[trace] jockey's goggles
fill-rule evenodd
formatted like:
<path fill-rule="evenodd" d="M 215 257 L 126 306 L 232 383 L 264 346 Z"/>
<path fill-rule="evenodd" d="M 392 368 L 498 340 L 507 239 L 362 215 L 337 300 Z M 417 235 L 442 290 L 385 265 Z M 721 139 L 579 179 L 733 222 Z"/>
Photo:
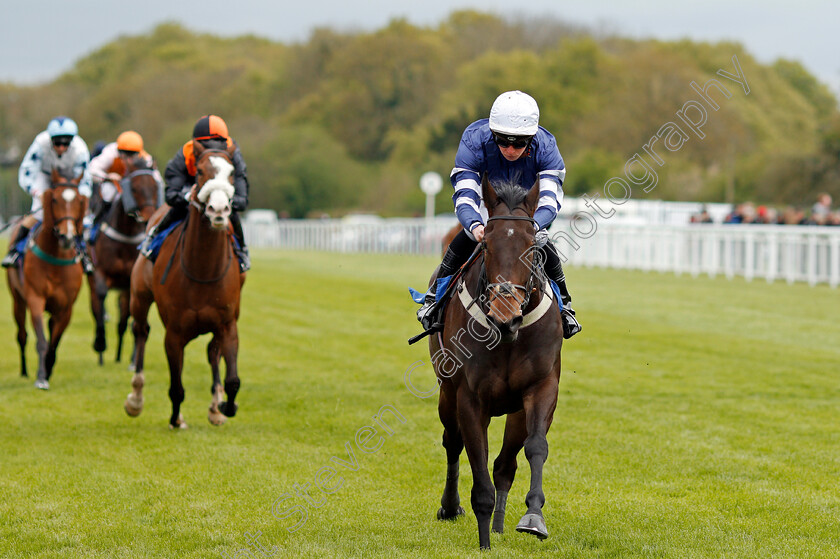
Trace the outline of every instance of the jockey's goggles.
<path fill-rule="evenodd" d="M 53 147 L 66 147 L 70 145 L 72 141 L 73 137 L 71 136 L 56 136 L 51 139 Z"/>
<path fill-rule="evenodd" d="M 135 151 L 125 150 L 117 150 L 119 151 L 119 155 L 126 158 L 130 158 L 136 156 L 139 152 Z"/>
<path fill-rule="evenodd" d="M 527 146 L 534 136 L 511 136 L 494 133 L 494 140 L 500 148 L 514 147 L 516 149 L 521 149 Z"/>

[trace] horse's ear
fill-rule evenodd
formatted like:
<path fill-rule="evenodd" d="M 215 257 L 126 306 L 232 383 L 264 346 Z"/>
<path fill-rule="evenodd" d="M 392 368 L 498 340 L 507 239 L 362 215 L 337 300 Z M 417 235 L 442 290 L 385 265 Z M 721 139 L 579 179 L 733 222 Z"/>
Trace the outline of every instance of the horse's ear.
<path fill-rule="evenodd" d="M 485 206 L 490 214 L 492 215 L 493 210 L 498 204 L 498 199 L 495 190 L 489 181 L 488 174 L 485 172 L 482 177 L 482 196 Z"/>
<path fill-rule="evenodd" d="M 200 142 L 196 140 L 192 140 L 193 148 L 193 153 L 195 160 L 198 160 L 203 152 L 206 150 L 205 146 Z"/>
<path fill-rule="evenodd" d="M 57 168 L 53 167 L 51 171 L 51 185 L 54 185 L 60 182 L 61 182 L 61 176 L 58 171 Z"/>
<path fill-rule="evenodd" d="M 84 175 L 84 170 L 83 172 L 79 174 L 80 175 L 71 181 L 70 182 L 74 184 L 77 188 L 80 183 L 81 182 Z"/>
<path fill-rule="evenodd" d="M 529 214 L 529 215 L 533 216 L 535 212 L 539 202 L 540 194 L 540 180 L 538 176 L 535 182 L 528 192 L 525 199 L 525 207 Z"/>

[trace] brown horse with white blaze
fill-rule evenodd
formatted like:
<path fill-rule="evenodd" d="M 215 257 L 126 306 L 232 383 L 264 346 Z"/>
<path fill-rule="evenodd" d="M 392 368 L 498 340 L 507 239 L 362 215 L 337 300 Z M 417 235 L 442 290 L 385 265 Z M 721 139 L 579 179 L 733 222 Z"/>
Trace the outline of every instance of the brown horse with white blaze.
<path fill-rule="evenodd" d="M 13 298 L 13 313 L 17 326 L 17 338 L 20 349 L 21 376 L 28 376 L 26 364 L 25 349 L 27 338 L 25 323 L 28 309 L 36 338 L 36 346 L 39 359 L 36 387 L 45 390 L 49 388 L 49 380 L 53 372 L 58 344 L 71 319 L 73 306 L 80 290 L 84 273 L 77 256 L 75 238 L 81 232 L 88 202 L 86 197 L 80 194 L 78 188 L 82 175 L 71 181 L 64 180 L 55 169 L 52 174 L 52 187 L 42 194 L 43 221 L 27 247 L 26 255 L 20 267 L 7 269 L 7 283 Z M 44 331 L 43 316 L 45 312 L 51 314 L 48 322 L 49 341 Z M 13 231 L 12 240 L 18 236 Z"/>
<path fill-rule="evenodd" d="M 135 373 L 132 382 L 133 389 L 125 403 L 125 411 L 133 417 L 142 411 L 144 378 L 143 374 L 145 347 L 149 332 L 148 313 L 152 302 L 156 303 L 161 320 L 166 330 L 164 344 L 170 371 L 171 428 L 187 428 L 179 409 L 184 397 L 182 378 L 185 345 L 201 334 L 213 333 L 206 351 L 212 372 L 211 401 L 208 419 L 215 425 L 221 425 L 238 410 L 235 400 L 240 384 L 237 367 L 238 341 L 237 321 L 239 316 L 241 290 L 245 281 L 234 256 L 229 233 L 232 194 L 233 146 L 228 151 L 205 149 L 197 143 L 195 153 L 197 174 L 196 183 L 189 196 L 190 206 L 187 219 L 176 227 L 164 241 L 156 260 L 152 262 L 141 254 L 137 259 L 132 272 L 130 305 L 135 341 Z M 224 393 L 228 398 L 224 401 L 219 366 L 222 356 L 226 365 Z M 155 215 L 159 217 L 168 206 L 164 206 Z"/>
<path fill-rule="evenodd" d="M 490 215 L 475 263 L 456 280 L 455 295 L 446 307 L 443 331 L 430 337 L 430 352 L 440 386 L 438 411 L 444 428 L 443 441 L 447 456 L 447 474 L 438 519 L 453 519 L 463 514 L 458 493 L 459 457 L 465 446 L 473 476 L 471 503 L 477 520 L 480 548 L 489 549 L 491 522 L 493 531 L 503 533 L 507 498 L 517 466 L 516 457 L 523 445 L 531 472 L 530 489 L 526 497 L 527 510 L 515 529 L 545 539 L 548 534 L 542 511 L 545 498 L 542 488 L 543 466 L 548 454 L 547 434 L 557 404 L 563 334 L 560 312 L 538 260 L 533 215 L 540 198 L 537 184 L 527 192 L 516 184 L 491 186 L 485 176 L 482 181 L 483 199 Z M 492 481 L 488 469 L 488 445 L 487 430 L 491 417 L 507 415 L 502 448 L 494 464 Z"/>

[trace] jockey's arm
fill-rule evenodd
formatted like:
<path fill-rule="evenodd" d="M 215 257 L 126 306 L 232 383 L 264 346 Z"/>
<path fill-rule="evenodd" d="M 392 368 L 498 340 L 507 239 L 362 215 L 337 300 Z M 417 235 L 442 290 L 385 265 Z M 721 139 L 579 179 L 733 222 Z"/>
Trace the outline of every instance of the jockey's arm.
<path fill-rule="evenodd" d="M 27 151 L 20 165 L 18 178 L 20 187 L 28 194 L 33 195 L 32 188 L 39 173 L 41 173 L 41 168 L 43 156 L 43 149 L 36 138 Z"/>

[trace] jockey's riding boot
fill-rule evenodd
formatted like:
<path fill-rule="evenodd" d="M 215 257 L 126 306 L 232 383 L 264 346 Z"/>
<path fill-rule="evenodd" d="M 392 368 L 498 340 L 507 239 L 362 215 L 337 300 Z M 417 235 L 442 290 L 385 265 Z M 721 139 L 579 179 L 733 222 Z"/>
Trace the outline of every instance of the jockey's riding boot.
<path fill-rule="evenodd" d="M 561 316 L 563 324 L 563 338 L 567 340 L 582 330 L 582 327 L 575 317 L 575 312 L 571 306 L 571 297 L 566 286 L 565 277 L 560 260 L 555 248 L 549 240 L 543 248 L 545 259 L 544 268 L 547 276 L 556 283 L 560 292 L 562 305 Z"/>
<path fill-rule="evenodd" d="M 239 260 L 240 272 L 244 273 L 251 269 L 249 250 L 245 243 L 243 231 L 240 218 L 238 213 L 235 212 L 230 215 L 230 221 L 233 229 L 233 233 L 240 248 L 235 248 L 234 250 Z"/>
<path fill-rule="evenodd" d="M 139 245 L 138 248 L 139 251 L 144 257 L 149 258 L 151 257 L 151 245 L 154 238 L 157 233 L 158 226 L 154 224 L 149 230 L 144 238 Z"/>
<path fill-rule="evenodd" d="M 152 242 L 159 232 L 164 231 L 175 221 L 176 217 L 175 207 L 169 208 L 169 210 L 158 223 L 152 226 L 149 230 L 144 239 L 138 247 L 141 254 L 147 258 L 152 259 Z"/>
<path fill-rule="evenodd" d="M 7 254 L 3 259 L 0 265 L 5 268 L 8 268 L 16 266 L 20 256 L 17 246 L 22 240 L 26 238 L 30 231 L 30 229 L 22 225 L 18 229 L 17 235 L 10 248 Z"/>
<path fill-rule="evenodd" d="M 84 241 L 81 236 L 77 236 L 75 239 L 77 253 L 80 259 L 85 274 L 89 276 L 93 274 L 95 270 L 95 268 L 90 256 L 85 249 Z"/>
<path fill-rule="evenodd" d="M 433 325 L 440 322 L 440 310 L 444 307 L 436 301 L 437 280 L 453 275 L 469 258 L 477 243 L 473 240 L 462 230 L 449 245 L 436 274 L 426 295 L 423 304 L 417 312 L 417 318 L 425 330 L 431 329 Z"/>
<path fill-rule="evenodd" d="M 242 244 L 241 248 L 234 249 L 237 257 L 238 257 L 239 263 L 240 272 L 243 273 L 249 271 L 251 267 L 248 247 Z"/>

